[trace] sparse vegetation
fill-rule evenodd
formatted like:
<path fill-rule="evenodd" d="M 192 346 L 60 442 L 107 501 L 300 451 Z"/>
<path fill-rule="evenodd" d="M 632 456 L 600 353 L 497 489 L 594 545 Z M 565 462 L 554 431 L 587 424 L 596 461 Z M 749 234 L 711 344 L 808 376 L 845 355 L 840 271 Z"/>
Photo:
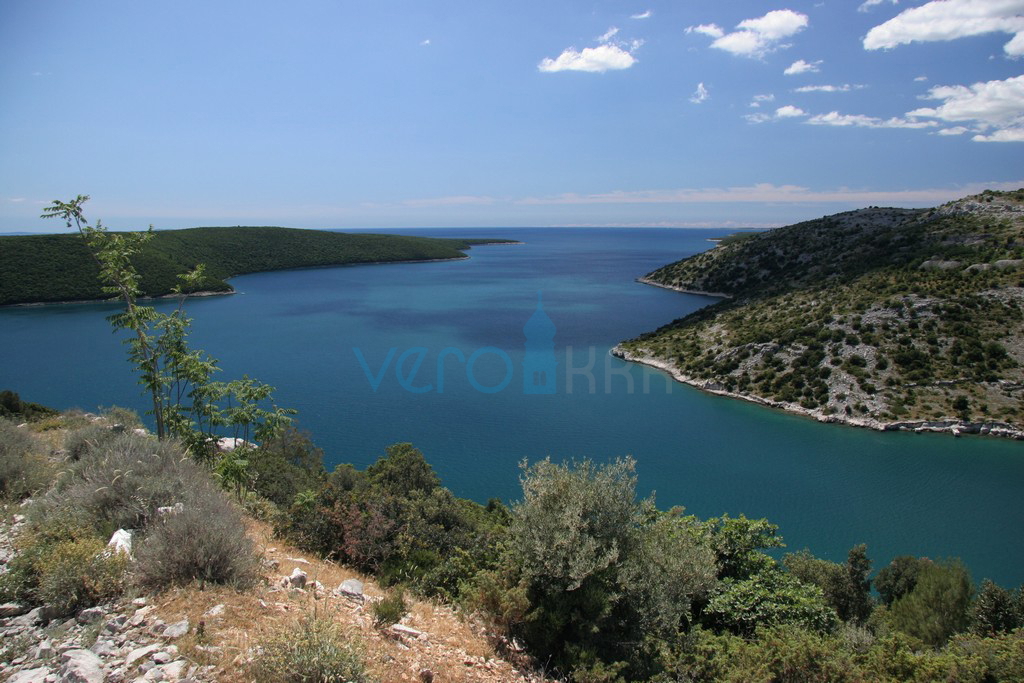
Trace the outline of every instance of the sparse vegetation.
<path fill-rule="evenodd" d="M 398 622 L 404 617 L 408 610 L 408 605 L 406 601 L 404 591 L 401 587 L 397 587 L 390 592 L 378 601 L 373 603 L 372 608 L 374 623 L 378 628 L 382 628 L 390 626 Z"/>
<path fill-rule="evenodd" d="M 41 443 L 29 430 L 17 426 L 8 419 L 0 418 L 0 500 L 22 500 L 48 484 L 53 475 L 53 464 L 45 457 Z"/>
<path fill-rule="evenodd" d="M 812 413 L 878 423 L 942 419 L 970 423 L 1002 422 L 1021 429 L 1020 388 L 1024 381 L 1024 300 L 1019 277 L 1024 264 L 1024 209 L 1016 193 L 993 193 L 979 211 L 977 198 L 968 198 L 932 210 L 868 209 L 827 217 L 723 243 L 717 248 L 647 274 L 646 281 L 681 289 L 723 292 L 733 297 L 621 345 L 632 357 L 666 360 L 696 383 Z"/>
<path fill-rule="evenodd" d="M 331 620 L 317 615 L 312 615 L 304 618 L 261 645 L 261 652 L 251 665 L 252 674 L 257 683 L 318 683 L 337 682 L 367 683 L 371 680 L 366 673 L 363 653 L 353 638 L 345 636 Z"/>

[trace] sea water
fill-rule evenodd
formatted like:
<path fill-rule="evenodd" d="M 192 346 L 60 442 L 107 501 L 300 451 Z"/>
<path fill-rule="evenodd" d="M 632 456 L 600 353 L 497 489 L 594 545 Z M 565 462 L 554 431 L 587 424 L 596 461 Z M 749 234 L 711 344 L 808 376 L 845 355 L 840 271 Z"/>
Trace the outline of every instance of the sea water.
<path fill-rule="evenodd" d="M 1024 546 L 1018 542 L 1024 523 L 1024 445 L 991 438 L 889 433 L 825 424 L 744 402 L 713 396 L 667 380 L 664 374 L 609 357 L 608 350 L 621 340 L 652 330 L 717 300 L 638 284 L 635 279 L 659 266 L 708 248 L 723 231 L 656 229 L 508 229 L 406 230 L 406 234 L 495 237 L 521 240 L 521 245 L 475 247 L 463 261 L 305 269 L 235 277 L 236 295 L 189 300 L 187 307 L 194 320 L 192 344 L 219 359 L 224 380 L 247 374 L 275 386 L 277 404 L 298 409 L 298 422 L 324 451 L 327 464 L 369 465 L 392 443 L 407 441 L 419 447 L 453 493 L 482 501 L 495 496 L 511 502 L 519 498 L 519 464 L 544 458 L 609 460 L 627 455 L 636 459 L 640 496 L 655 494 L 659 507 L 682 506 L 701 517 L 745 514 L 777 523 L 790 551 L 805 548 L 830 560 L 843 561 L 850 546 L 864 542 L 877 569 L 899 554 L 962 558 L 977 579 L 987 577 L 1009 587 L 1024 582 Z M 0 309 L 0 387 L 18 391 L 23 398 L 60 408 L 119 405 L 147 409 L 121 343 L 104 318 L 118 309 L 110 303 Z M 527 354 L 526 324 L 537 312 L 539 300 L 554 337 L 531 340 L 538 355 Z M 529 390 L 537 371 L 545 372 L 545 394 Z"/>

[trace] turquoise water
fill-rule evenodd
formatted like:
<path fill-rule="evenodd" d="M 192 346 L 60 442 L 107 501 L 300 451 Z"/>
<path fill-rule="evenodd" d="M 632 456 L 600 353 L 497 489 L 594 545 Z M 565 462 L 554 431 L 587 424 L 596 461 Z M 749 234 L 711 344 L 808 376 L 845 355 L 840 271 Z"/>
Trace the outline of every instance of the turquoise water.
<path fill-rule="evenodd" d="M 642 495 L 655 490 L 659 507 L 681 505 L 701 517 L 725 514 L 764 517 L 779 525 L 790 550 L 807 547 L 818 555 L 841 562 L 850 546 L 865 541 L 877 569 L 897 554 L 963 558 L 977 579 L 989 577 L 1009 587 L 1024 582 L 1024 546 L 1018 542 L 1023 524 L 1024 447 L 1019 442 L 939 435 L 887 434 L 829 425 L 667 383 L 663 375 L 607 357 L 616 342 L 657 327 L 715 300 L 636 284 L 634 278 L 658 266 L 709 247 L 720 231 L 633 229 L 490 229 L 450 233 L 522 239 L 523 245 L 474 248 L 468 261 L 313 269 L 241 276 L 233 281 L 238 295 L 191 300 L 195 345 L 221 360 L 225 379 L 247 373 L 276 386 L 279 404 L 298 408 L 301 427 L 311 431 L 330 463 L 370 464 L 391 443 L 409 440 L 421 449 L 453 492 L 482 501 L 494 496 L 513 501 L 518 495 L 518 462 L 546 457 L 607 459 L 629 454 L 637 460 Z M 99 303 L 0 310 L 0 388 L 12 387 L 25 398 L 62 408 L 117 404 L 146 409 L 121 347 L 103 317 L 117 308 Z M 555 329 L 556 394 L 531 396 L 523 392 L 524 325 L 536 308 L 538 290 Z"/>

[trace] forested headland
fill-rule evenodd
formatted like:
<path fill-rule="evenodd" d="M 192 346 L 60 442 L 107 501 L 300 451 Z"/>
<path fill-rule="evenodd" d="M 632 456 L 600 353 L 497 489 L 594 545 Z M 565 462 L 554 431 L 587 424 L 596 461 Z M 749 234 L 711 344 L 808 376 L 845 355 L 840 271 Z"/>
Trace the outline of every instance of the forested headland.
<path fill-rule="evenodd" d="M 248 273 L 305 267 L 464 258 L 464 251 L 474 245 L 509 243 L 505 240 L 432 238 L 415 236 L 347 233 L 275 227 L 201 227 L 181 230 L 157 231 L 132 260 L 141 276 L 140 287 L 142 297 L 155 297 L 169 294 L 179 283 L 177 276 L 201 264 L 206 265 L 206 277 L 199 285 L 202 291 L 227 293 L 233 291 L 227 278 Z M 102 289 L 99 267 L 78 235 L 70 234 L 0 236 L 0 305 L 92 300 L 110 298 Z"/>

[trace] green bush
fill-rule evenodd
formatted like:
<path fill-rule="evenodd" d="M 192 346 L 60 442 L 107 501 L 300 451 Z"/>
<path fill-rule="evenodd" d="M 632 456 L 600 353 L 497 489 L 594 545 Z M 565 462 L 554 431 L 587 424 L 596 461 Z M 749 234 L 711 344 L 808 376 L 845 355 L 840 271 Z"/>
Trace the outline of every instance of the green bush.
<path fill-rule="evenodd" d="M 39 404 L 21 400 L 18 393 L 5 389 L 0 392 L 0 418 L 6 417 L 13 419 L 33 421 L 56 415 L 57 411 Z"/>
<path fill-rule="evenodd" d="M 257 683 L 323 683 L 334 682 L 367 683 L 371 680 L 365 670 L 364 656 L 359 645 L 350 638 L 344 637 L 334 623 L 322 617 L 313 616 L 300 621 L 293 628 L 262 644 L 258 654 L 251 664 L 251 673 Z"/>
<path fill-rule="evenodd" d="M 376 573 L 381 585 L 405 584 L 423 594 L 455 600 L 462 586 L 479 571 L 496 566 L 498 555 L 496 544 L 508 527 L 508 512 L 501 504 L 484 506 L 454 496 L 439 484 L 436 476 L 419 451 L 406 443 L 389 447 L 383 457 L 363 473 L 348 465 L 339 465 L 316 490 L 299 492 L 287 512 L 279 517 L 274 530 L 303 548 L 340 561 L 363 571 Z"/>
<path fill-rule="evenodd" d="M 934 647 L 941 647 L 951 635 L 965 631 L 969 623 L 969 610 L 973 588 L 969 573 L 959 561 L 951 561 L 942 564 L 934 563 L 922 566 L 913 590 L 892 604 L 889 614 L 889 621 L 893 627 Z"/>
<path fill-rule="evenodd" d="M 612 665 L 624 660 L 632 669 L 629 675 L 645 677 L 653 661 L 645 645 L 677 635 L 692 601 L 705 595 L 714 581 L 714 558 L 711 550 L 700 543 L 695 522 L 676 513 L 657 514 L 651 501 L 636 501 L 634 462 L 627 459 L 601 466 L 586 461 L 569 466 L 544 460 L 522 470 L 523 501 L 514 507 L 509 540 L 509 562 L 518 578 L 512 585 L 522 585 L 530 606 L 518 630 L 537 656 L 550 657 L 553 664 L 567 672 L 582 666 L 593 672 L 597 664 Z"/>
<path fill-rule="evenodd" d="M 979 593 L 972 606 L 971 611 L 972 630 L 980 636 L 985 636 L 1009 632 L 1024 625 L 1024 615 L 1020 614 L 1018 607 L 1020 594 L 1015 595 L 986 578 L 982 583 Z"/>
<path fill-rule="evenodd" d="M 181 510 L 169 512 L 148 526 L 146 536 L 138 545 L 136 552 L 136 579 L 141 586 L 155 590 L 196 581 L 246 587 L 252 585 L 258 577 L 258 561 L 252 541 L 247 535 L 241 515 L 231 504 L 223 493 L 208 483 L 185 492 L 181 499 Z"/>
<path fill-rule="evenodd" d="M 289 507 L 300 492 L 319 488 L 325 480 L 322 451 L 313 444 L 309 435 L 290 427 L 285 429 L 277 436 L 261 444 L 259 448 L 248 453 L 249 467 L 252 478 L 252 490 L 279 506 Z"/>
<path fill-rule="evenodd" d="M 379 628 L 387 627 L 398 622 L 407 613 L 408 609 L 403 590 L 399 588 L 392 591 L 382 599 L 372 604 L 372 609 L 375 625 Z"/>
<path fill-rule="evenodd" d="M 107 553 L 103 542 L 97 539 L 63 541 L 54 545 L 43 554 L 36 568 L 39 573 L 38 596 L 41 602 L 53 608 L 60 614 L 72 614 L 81 609 L 103 603 L 116 598 L 122 594 L 126 586 L 126 571 L 129 560 L 121 553 Z"/>
<path fill-rule="evenodd" d="M 816 586 L 802 583 L 794 576 L 776 567 L 759 572 L 743 580 L 727 579 L 722 581 L 706 607 L 702 616 L 702 622 L 718 630 L 727 630 L 742 636 L 752 636 L 760 627 L 788 626 L 819 633 L 831 633 L 840 624 L 835 611 L 827 605 L 822 590 Z"/>
<path fill-rule="evenodd" d="M 16 545 L 18 552 L 8 564 L 6 572 L 0 574 L 0 601 L 13 601 L 31 605 L 49 604 L 63 615 L 116 598 L 125 590 L 128 559 L 120 554 L 107 554 L 103 541 L 71 519 L 55 516 L 19 535 Z"/>
<path fill-rule="evenodd" d="M 890 564 L 880 570 L 874 581 L 875 587 L 879 594 L 883 604 L 890 605 L 896 600 L 911 592 L 916 585 L 918 576 L 922 567 L 931 563 L 928 559 L 905 555 L 895 557 Z"/>
<path fill-rule="evenodd" d="M 0 499 L 19 500 L 26 498 L 49 484 L 53 476 L 53 469 L 49 460 L 40 453 L 41 447 L 33 435 L 23 428 L 19 428 L 9 420 L 0 418 Z"/>

